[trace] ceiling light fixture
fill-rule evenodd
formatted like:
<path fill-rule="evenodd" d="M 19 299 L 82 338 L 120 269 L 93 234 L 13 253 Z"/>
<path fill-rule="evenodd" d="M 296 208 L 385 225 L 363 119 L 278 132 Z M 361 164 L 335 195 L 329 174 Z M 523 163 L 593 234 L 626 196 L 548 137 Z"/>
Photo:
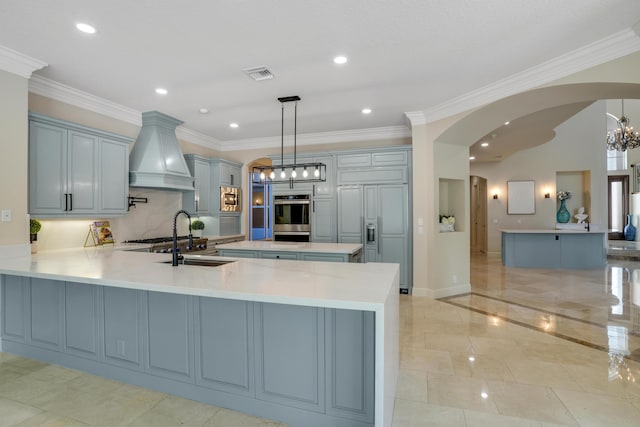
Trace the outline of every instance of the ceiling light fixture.
<path fill-rule="evenodd" d="M 489 145 L 489 143 L 487 142 L 483 142 L 482 144 L 481 142 L 481 147 L 488 147 Z"/>
<path fill-rule="evenodd" d="M 510 121 L 506 121 L 505 123 L 504 121 L 504 125 L 507 126 L 510 124 Z"/>
<path fill-rule="evenodd" d="M 630 120 L 624 114 L 624 99 L 622 99 L 622 113 L 620 117 L 617 121 L 618 125 L 618 129 L 608 132 L 606 140 L 608 150 L 626 151 L 628 149 L 632 149 L 640 147 L 640 133 L 634 130 L 632 126 L 630 126 Z"/>
<path fill-rule="evenodd" d="M 297 103 L 302 99 L 298 96 L 290 96 L 278 98 L 281 103 L 281 160 L 280 165 L 266 166 L 257 166 L 253 168 L 253 183 L 259 184 L 270 183 L 276 184 L 287 183 L 292 189 L 295 182 L 301 183 L 306 182 L 326 182 L 326 165 L 320 162 L 312 163 L 297 163 Z M 293 152 L 293 163 L 289 164 L 284 164 L 284 115 L 285 103 L 294 102 L 294 130 L 293 137 L 294 141 Z M 302 177 L 299 177 L 297 170 L 302 170 Z M 313 176 L 309 174 L 308 169 L 313 170 Z M 280 173 L 276 174 L 277 169 Z M 290 173 L 286 172 L 290 169 Z"/>
<path fill-rule="evenodd" d="M 228 125 L 232 128 L 237 128 L 239 127 L 238 123 L 233 122 Z"/>
<path fill-rule="evenodd" d="M 204 114 L 208 114 L 209 112 L 210 111 L 206 108 L 200 108 L 199 111 L 199 113 Z"/>
<path fill-rule="evenodd" d="M 80 31 L 87 34 L 94 34 L 97 32 L 96 31 L 95 27 L 85 23 L 76 23 L 76 28 Z"/>
<path fill-rule="evenodd" d="M 343 56 L 336 56 L 334 59 L 334 63 L 341 65 L 346 63 L 347 61 L 347 57 Z"/>
<path fill-rule="evenodd" d="M 365 114 L 369 114 L 373 111 L 369 108 L 364 108 L 363 110 L 362 108 L 362 113 Z"/>
<path fill-rule="evenodd" d="M 158 94 L 163 95 L 167 95 L 168 93 L 168 91 L 166 89 L 162 88 L 156 88 L 155 91 Z"/>
<path fill-rule="evenodd" d="M 470 155 L 469 160 L 475 160 L 475 156 L 471 156 Z"/>

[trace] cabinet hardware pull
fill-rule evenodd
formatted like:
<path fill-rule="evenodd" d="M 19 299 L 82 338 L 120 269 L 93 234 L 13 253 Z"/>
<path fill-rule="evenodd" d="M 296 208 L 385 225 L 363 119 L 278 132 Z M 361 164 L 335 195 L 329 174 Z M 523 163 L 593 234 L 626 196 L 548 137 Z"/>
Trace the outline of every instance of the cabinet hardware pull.
<path fill-rule="evenodd" d="M 69 193 L 69 197 L 70 201 L 69 206 L 69 211 L 72 211 L 73 209 L 73 194 L 71 193 Z"/>
<path fill-rule="evenodd" d="M 68 211 L 68 193 L 64 193 L 65 201 L 65 207 L 64 211 Z"/>

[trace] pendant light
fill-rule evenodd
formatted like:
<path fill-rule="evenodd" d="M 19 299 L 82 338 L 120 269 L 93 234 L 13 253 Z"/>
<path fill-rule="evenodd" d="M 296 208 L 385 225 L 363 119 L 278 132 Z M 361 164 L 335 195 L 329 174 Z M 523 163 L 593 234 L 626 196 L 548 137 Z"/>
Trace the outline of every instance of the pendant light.
<path fill-rule="evenodd" d="M 289 184 L 292 189 L 295 183 L 316 182 L 326 182 L 326 165 L 320 162 L 310 163 L 297 163 L 297 103 L 302 99 L 298 96 L 279 97 L 278 100 L 281 104 L 281 157 L 279 165 L 265 166 L 257 166 L 253 168 L 253 183 L 260 184 L 260 183 Z M 293 163 L 285 164 L 284 153 L 284 122 L 285 104 L 294 102 Z M 310 173 L 311 169 L 314 173 Z M 301 174 L 298 172 L 302 170 Z"/>

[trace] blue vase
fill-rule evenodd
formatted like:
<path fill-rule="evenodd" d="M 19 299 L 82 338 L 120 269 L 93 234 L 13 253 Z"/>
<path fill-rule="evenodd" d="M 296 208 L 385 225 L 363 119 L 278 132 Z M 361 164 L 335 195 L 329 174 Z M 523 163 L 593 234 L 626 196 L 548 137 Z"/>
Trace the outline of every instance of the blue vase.
<path fill-rule="evenodd" d="M 636 236 L 636 228 L 632 223 L 633 215 L 629 214 L 628 216 L 627 214 L 628 220 L 628 222 L 623 231 L 625 239 L 625 240 L 630 241 L 634 241 Z"/>
<path fill-rule="evenodd" d="M 560 207 L 558 211 L 556 216 L 558 224 L 559 223 L 568 223 L 571 217 L 570 213 L 567 209 L 565 205 L 565 200 L 561 200 L 560 203 Z"/>

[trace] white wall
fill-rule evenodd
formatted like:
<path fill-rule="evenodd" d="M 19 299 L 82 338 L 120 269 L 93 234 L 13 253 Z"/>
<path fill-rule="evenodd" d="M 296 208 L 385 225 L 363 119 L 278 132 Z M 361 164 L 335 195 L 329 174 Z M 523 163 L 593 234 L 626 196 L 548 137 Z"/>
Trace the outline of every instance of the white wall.
<path fill-rule="evenodd" d="M 607 220 L 607 182 L 605 137 L 606 133 L 606 101 L 598 101 L 576 115 L 556 128 L 556 137 L 548 143 L 517 153 L 500 162 L 480 163 L 471 163 L 469 174 L 487 178 L 488 198 L 488 252 L 499 252 L 501 245 L 500 229 L 555 228 L 557 207 L 556 191 L 565 190 L 556 186 L 556 176 L 558 172 L 591 171 L 591 208 L 588 212 L 592 223 L 606 228 Z M 511 180 L 534 180 L 536 195 L 535 203 L 536 211 L 535 215 L 507 215 L 507 200 L 506 183 Z M 573 215 L 584 201 L 584 196 L 580 195 L 579 200 L 569 199 L 566 206 Z M 499 200 L 492 199 L 494 188 L 499 191 Z M 543 197 L 546 188 L 551 194 L 550 200 Z"/>
<path fill-rule="evenodd" d="M 7 246 L 12 253 L 20 252 L 29 253 L 29 232 L 27 216 L 27 209 L 28 179 L 27 175 L 28 151 L 28 125 L 25 118 L 27 114 L 27 103 L 28 79 L 0 70 L 0 127 L 1 131 L 0 139 L 0 209 L 11 211 L 11 221 L 5 222 L 0 222 L 0 246 Z"/>

